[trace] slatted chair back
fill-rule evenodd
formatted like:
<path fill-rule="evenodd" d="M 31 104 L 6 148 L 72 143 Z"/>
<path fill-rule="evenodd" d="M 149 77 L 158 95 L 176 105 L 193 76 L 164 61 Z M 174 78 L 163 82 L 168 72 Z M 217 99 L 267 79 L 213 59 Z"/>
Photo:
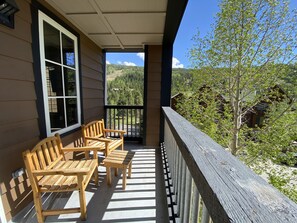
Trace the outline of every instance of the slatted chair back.
<path fill-rule="evenodd" d="M 104 137 L 104 131 L 103 133 L 104 127 L 104 122 L 103 124 L 101 120 L 96 120 L 84 125 L 82 125 L 83 137 L 83 141 L 84 139 L 85 146 L 88 145 L 87 138 L 90 137 Z"/>
<path fill-rule="evenodd" d="M 44 139 L 37 144 L 31 151 L 28 150 L 23 153 L 25 164 L 28 171 L 29 178 L 33 178 L 32 172 L 35 170 L 39 170 L 50 169 L 60 161 L 65 159 L 64 153 L 62 151 L 62 146 L 60 137 L 53 136 Z M 38 180 L 42 177 L 40 176 L 36 178 Z"/>

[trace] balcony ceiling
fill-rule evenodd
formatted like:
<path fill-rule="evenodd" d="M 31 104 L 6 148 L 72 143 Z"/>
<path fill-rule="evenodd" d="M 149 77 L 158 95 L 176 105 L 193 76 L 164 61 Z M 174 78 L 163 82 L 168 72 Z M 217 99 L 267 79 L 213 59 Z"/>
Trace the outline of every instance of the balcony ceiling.
<path fill-rule="evenodd" d="M 99 46 L 103 49 L 112 50 L 124 50 L 143 49 L 145 45 L 161 45 L 163 41 L 163 35 L 164 31 L 167 5 L 167 0 L 62 0 L 45 0 L 62 14 L 78 28 Z"/>

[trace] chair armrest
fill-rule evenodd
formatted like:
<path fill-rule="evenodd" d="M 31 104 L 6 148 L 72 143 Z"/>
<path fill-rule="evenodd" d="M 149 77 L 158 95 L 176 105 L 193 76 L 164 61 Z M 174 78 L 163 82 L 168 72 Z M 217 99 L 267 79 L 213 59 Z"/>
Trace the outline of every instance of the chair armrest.
<path fill-rule="evenodd" d="M 103 130 L 106 132 L 112 132 L 117 133 L 124 134 L 127 132 L 124 130 L 118 130 L 108 129 Z"/>
<path fill-rule="evenodd" d="M 90 169 L 91 168 L 78 168 L 80 169 L 75 168 L 72 168 L 68 169 L 59 169 L 41 170 L 35 170 L 31 173 L 36 176 L 54 175 L 61 175 L 70 176 L 85 175 L 89 173 Z"/>
<path fill-rule="evenodd" d="M 85 137 L 85 139 L 95 140 L 103 142 L 109 142 L 107 143 L 112 142 L 112 140 L 104 138 L 89 137 L 88 137 Z"/>
<path fill-rule="evenodd" d="M 83 147 L 68 147 L 62 148 L 62 151 L 65 152 L 79 152 L 92 151 L 97 152 L 98 148 L 99 147 L 93 146 L 94 147 L 90 146 L 85 146 Z"/>

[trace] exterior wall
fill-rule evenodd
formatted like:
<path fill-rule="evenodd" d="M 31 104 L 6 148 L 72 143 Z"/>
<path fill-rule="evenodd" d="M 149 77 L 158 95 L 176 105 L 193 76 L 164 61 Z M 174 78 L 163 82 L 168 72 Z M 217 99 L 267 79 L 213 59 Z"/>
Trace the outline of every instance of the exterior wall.
<path fill-rule="evenodd" d="M 147 110 L 146 115 L 147 113 L 146 122 L 147 123 L 146 130 L 146 146 L 160 146 L 160 124 L 161 102 L 161 81 L 162 59 L 162 46 L 148 46 L 147 57 L 148 61 L 147 62 L 147 105 L 146 103 Z"/>
<path fill-rule="evenodd" d="M 12 172 L 19 168 L 24 167 L 22 156 L 22 152 L 27 149 L 31 149 L 40 139 L 40 131 L 38 123 L 37 98 L 35 90 L 35 75 L 33 69 L 32 36 L 31 31 L 32 17 L 30 8 L 34 1 L 28 0 L 15 0 L 20 10 L 15 16 L 15 29 L 10 29 L 0 24 L 0 40 L 1 44 L 0 49 L 0 109 L 1 109 L 0 122 L 0 192 L 7 220 L 10 220 L 16 213 L 27 205 L 32 199 L 31 188 L 28 180 L 24 175 L 16 179 L 12 179 Z M 82 112 L 84 116 L 83 122 L 87 122 L 94 119 L 103 118 L 104 110 L 104 88 L 102 66 L 102 50 L 81 33 L 77 29 L 43 1 L 40 1 L 47 9 L 63 20 L 80 35 L 80 53 L 81 61 L 80 66 L 81 72 L 82 92 Z M 73 142 L 79 143 L 81 140 L 80 128 L 77 131 L 62 138 L 64 145 L 67 145 Z"/>

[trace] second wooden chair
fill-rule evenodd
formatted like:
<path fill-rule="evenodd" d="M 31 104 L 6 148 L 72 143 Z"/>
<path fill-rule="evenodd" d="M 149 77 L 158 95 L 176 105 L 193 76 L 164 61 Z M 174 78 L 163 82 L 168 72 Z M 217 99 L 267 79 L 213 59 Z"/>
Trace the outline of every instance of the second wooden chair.
<path fill-rule="evenodd" d="M 121 150 L 124 150 L 124 136 L 125 132 L 124 130 L 120 130 L 106 129 L 104 124 L 104 120 L 100 120 L 96 120 L 88 123 L 84 125 L 82 125 L 82 134 L 84 142 L 84 145 L 87 146 L 98 147 L 98 151 L 103 151 L 105 156 L 108 156 L 110 152 L 120 147 L 121 147 Z M 119 135 L 119 138 L 112 137 L 108 137 L 109 133 L 115 133 Z M 90 155 L 86 154 L 86 158 Z"/>

